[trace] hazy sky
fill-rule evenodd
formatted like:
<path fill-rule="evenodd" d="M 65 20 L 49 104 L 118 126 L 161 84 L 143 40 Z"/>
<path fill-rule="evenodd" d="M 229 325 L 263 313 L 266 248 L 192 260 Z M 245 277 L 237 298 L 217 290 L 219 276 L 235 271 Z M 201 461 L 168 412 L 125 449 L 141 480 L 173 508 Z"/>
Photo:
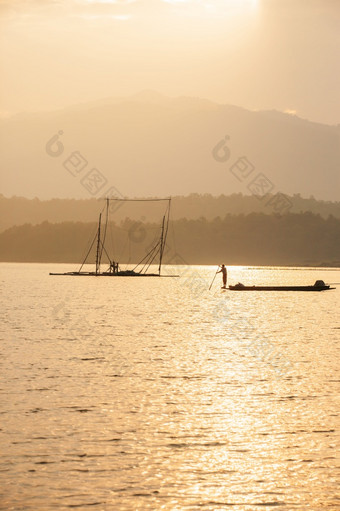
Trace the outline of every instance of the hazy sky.
<path fill-rule="evenodd" d="M 1 114 L 5 115 L 16 112 L 58 108 L 76 103 L 107 97 L 129 95 L 144 89 L 152 89 L 171 96 L 183 95 L 204 97 L 222 103 L 234 104 L 251 109 L 274 109 L 295 112 L 301 117 L 330 124 L 340 123 L 340 22 L 340 0 L 64 0 L 0 0 L 1 32 Z"/>

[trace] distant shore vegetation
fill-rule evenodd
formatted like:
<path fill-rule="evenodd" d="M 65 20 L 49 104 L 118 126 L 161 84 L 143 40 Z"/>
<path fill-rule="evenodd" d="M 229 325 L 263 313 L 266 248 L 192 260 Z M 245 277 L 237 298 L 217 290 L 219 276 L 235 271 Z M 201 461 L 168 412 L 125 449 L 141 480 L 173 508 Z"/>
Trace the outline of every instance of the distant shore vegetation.
<path fill-rule="evenodd" d="M 184 218 L 176 219 L 171 222 L 164 259 L 164 264 L 221 264 L 234 265 L 319 266 L 340 267 L 340 219 L 331 214 L 325 218 L 319 213 L 308 212 L 280 214 L 265 214 L 261 212 L 252 212 L 247 214 L 234 214 L 230 213 L 210 219 L 203 216 L 194 219 Z M 78 222 L 68 221 L 54 223 L 44 221 L 35 225 L 28 223 L 11 226 L 0 234 L 0 262 L 40 262 L 81 264 L 87 249 L 96 234 L 97 222 Z M 110 222 L 106 235 L 109 248 L 112 252 L 112 258 L 121 263 L 135 263 L 142 259 L 159 232 L 159 222 L 144 222 L 130 218 L 126 218 L 118 222 Z M 89 263 L 95 260 L 94 248 L 89 256 Z"/>
<path fill-rule="evenodd" d="M 15 225 L 21 225 L 26 223 L 37 224 L 47 221 L 53 223 L 68 222 L 93 222 L 97 220 L 99 211 L 104 202 L 94 198 L 84 199 L 57 199 L 43 200 L 18 197 L 7 198 L 0 194 L 0 232 L 5 230 Z M 244 195 L 240 192 L 226 195 L 213 196 L 209 194 L 191 194 L 187 196 L 176 196 L 172 198 L 171 219 L 176 220 L 184 218 L 191 220 L 203 217 L 210 221 L 218 217 L 222 219 L 228 214 L 237 215 L 255 213 L 262 213 L 269 215 L 276 213 L 284 213 L 275 207 L 275 196 L 268 195 L 261 201 L 259 197 L 252 195 Z M 331 215 L 340 220 L 340 202 L 335 202 L 319 200 L 313 197 L 305 198 L 298 194 L 287 196 L 290 213 L 300 213 L 309 212 L 317 214 L 326 219 Z M 125 205 L 115 211 L 112 219 L 118 223 L 128 217 L 139 221 L 142 215 L 150 222 L 159 220 L 159 212 L 151 203 L 144 202 L 142 211 L 137 203 L 130 203 L 128 207 Z"/>

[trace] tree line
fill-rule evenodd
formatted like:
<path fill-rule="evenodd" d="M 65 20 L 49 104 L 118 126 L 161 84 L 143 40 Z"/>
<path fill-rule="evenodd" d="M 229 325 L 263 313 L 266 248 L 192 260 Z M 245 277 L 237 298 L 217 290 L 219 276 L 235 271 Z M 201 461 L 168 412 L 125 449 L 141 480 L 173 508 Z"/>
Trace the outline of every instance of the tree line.
<path fill-rule="evenodd" d="M 310 212 L 303 213 L 289 213 L 284 215 L 256 213 L 234 215 L 229 214 L 209 220 L 204 217 L 189 220 L 184 218 L 171 222 L 164 257 L 164 263 L 177 264 L 219 264 L 223 263 L 231 265 L 284 265 L 311 266 L 326 265 L 340 267 L 340 219 L 330 215 L 326 218 Z M 0 234 L 0 261 L 26 262 L 81 263 L 96 234 L 97 223 L 70 222 L 50 223 L 46 221 L 36 225 L 26 224 L 12 227 Z M 121 263 L 136 263 L 143 258 L 160 234 L 160 223 L 139 221 L 127 218 L 118 223 L 110 223 L 106 235 L 106 246 L 111 258 Z M 95 262 L 95 243 L 87 261 Z M 104 252 L 104 259 L 108 260 Z"/>
<path fill-rule="evenodd" d="M 55 223 L 70 221 L 75 222 L 90 222 L 96 219 L 103 202 L 96 199 L 54 199 L 48 200 L 30 199 L 19 197 L 6 198 L 0 194 L 0 232 L 14 225 L 20 225 L 25 223 L 38 224 L 44 221 Z M 223 218 L 228 213 L 236 215 L 241 214 L 248 214 L 255 212 L 270 215 L 274 213 L 284 213 L 279 209 L 275 209 L 275 197 L 267 196 L 264 201 L 254 195 L 244 195 L 240 193 L 236 193 L 229 195 L 213 196 L 209 194 L 191 194 L 187 196 L 178 196 L 172 198 L 172 219 L 177 220 L 182 218 L 197 219 L 203 216 L 208 220 L 212 220 L 217 217 Z M 340 219 L 340 202 L 320 201 L 313 197 L 303 198 L 298 194 L 287 196 L 288 213 L 299 213 L 309 211 L 326 218 L 330 215 Z M 160 212 L 156 205 L 144 202 L 142 211 L 138 203 L 125 204 L 114 211 L 113 221 L 119 222 L 127 217 L 139 220 L 142 215 L 150 222 L 156 221 L 160 216 Z"/>

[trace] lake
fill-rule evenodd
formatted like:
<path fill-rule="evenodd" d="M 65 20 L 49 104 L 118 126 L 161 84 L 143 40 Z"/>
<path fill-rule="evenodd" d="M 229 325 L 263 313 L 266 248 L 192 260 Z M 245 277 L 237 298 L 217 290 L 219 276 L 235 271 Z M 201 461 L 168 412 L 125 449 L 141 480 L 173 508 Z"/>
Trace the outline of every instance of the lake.
<path fill-rule="evenodd" d="M 340 508 L 339 484 L 339 413 L 340 285 L 336 290 L 312 293 L 296 292 L 241 292 L 221 291 L 221 274 L 208 291 L 217 267 L 165 267 L 164 274 L 180 273 L 180 278 L 130 278 L 49 276 L 49 272 L 75 270 L 71 265 L 1 263 L 0 268 L 1 290 L 1 339 L 0 508 L 4 510 L 51 510 L 82 509 L 132 511 L 137 510 L 252 510 L 272 508 L 286 510 L 332 510 Z M 340 269 L 228 267 L 228 284 L 313 284 L 318 278 L 330 283 L 340 282 Z"/>

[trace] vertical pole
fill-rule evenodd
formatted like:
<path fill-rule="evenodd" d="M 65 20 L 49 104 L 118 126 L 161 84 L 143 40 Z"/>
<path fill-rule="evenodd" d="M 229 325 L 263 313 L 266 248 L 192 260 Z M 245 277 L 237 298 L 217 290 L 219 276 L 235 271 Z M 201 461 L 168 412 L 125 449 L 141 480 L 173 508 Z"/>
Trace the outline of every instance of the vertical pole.
<path fill-rule="evenodd" d="M 95 272 L 97 276 L 100 272 L 100 239 L 101 221 L 101 212 L 99 216 L 99 221 L 97 238 L 97 242 L 96 261 L 96 270 Z"/>
<path fill-rule="evenodd" d="M 160 246 L 160 257 L 159 264 L 159 268 L 158 272 L 160 276 L 161 273 L 161 267 L 163 254 L 164 246 L 164 232 L 165 216 L 163 216 L 162 229 L 161 233 Z"/>
<path fill-rule="evenodd" d="M 163 218 L 162 229 L 160 245 L 160 257 L 159 272 L 159 276 L 161 272 L 161 267 L 164 250 L 166 243 L 167 236 L 169 224 L 170 214 L 171 200 L 171 196 L 168 200 L 168 208 L 167 215 L 165 214 Z M 166 229 L 165 226 L 165 217 L 166 219 Z"/>

